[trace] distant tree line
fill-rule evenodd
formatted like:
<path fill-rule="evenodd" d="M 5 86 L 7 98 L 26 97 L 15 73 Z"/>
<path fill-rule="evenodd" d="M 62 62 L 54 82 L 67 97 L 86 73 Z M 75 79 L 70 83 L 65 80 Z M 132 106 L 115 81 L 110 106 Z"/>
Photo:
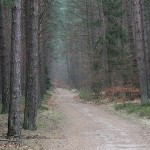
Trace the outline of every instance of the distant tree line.
<path fill-rule="evenodd" d="M 67 57 L 68 73 L 68 79 L 70 84 L 79 89 L 88 89 L 92 90 L 95 94 L 99 95 L 103 91 L 107 91 L 113 88 L 120 87 L 120 94 L 123 87 L 127 87 L 131 92 L 136 91 L 132 89 L 140 89 L 141 100 L 142 104 L 149 103 L 150 91 L 150 37 L 149 39 L 150 30 L 149 25 L 150 27 L 150 1 L 148 0 L 89 0 L 68 1 L 68 7 L 67 12 L 69 20 L 67 24 L 69 30 L 68 39 L 66 43 L 66 53 Z"/>

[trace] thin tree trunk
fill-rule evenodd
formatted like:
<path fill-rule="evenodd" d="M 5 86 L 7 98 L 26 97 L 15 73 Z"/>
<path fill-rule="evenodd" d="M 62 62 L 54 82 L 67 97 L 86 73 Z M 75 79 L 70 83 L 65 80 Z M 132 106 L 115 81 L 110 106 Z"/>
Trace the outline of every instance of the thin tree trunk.
<path fill-rule="evenodd" d="M 143 41 L 142 26 L 141 9 L 140 4 L 140 0 L 134 0 L 135 14 L 135 18 L 136 34 L 136 47 L 137 61 L 139 76 L 140 87 L 141 93 L 141 101 L 144 105 L 144 103 L 148 103 L 148 93 L 147 76 L 146 67 L 145 58 L 145 54 L 144 52 L 145 50 L 143 46 Z"/>
<path fill-rule="evenodd" d="M 110 86 L 110 81 L 111 81 L 109 72 L 108 53 L 107 45 L 106 32 L 107 32 L 106 29 L 106 24 L 104 12 L 103 7 L 103 3 L 98 1 L 98 0 L 97 1 L 98 8 L 100 20 L 102 23 L 101 27 L 103 42 L 103 49 L 102 56 L 103 54 L 102 59 L 102 63 L 104 76 L 103 87 L 101 88 L 108 88 L 106 87 Z"/>
<path fill-rule="evenodd" d="M 46 82 L 45 67 L 46 69 L 44 57 L 45 51 L 44 45 L 45 31 L 44 20 L 46 17 L 45 12 L 46 14 L 45 9 L 46 9 L 44 5 L 45 5 L 44 2 L 44 0 L 41 0 L 39 6 L 40 9 L 39 10 L 40 17 L 39 18 L 39 79 L 40 89 L 39 87 L 40 93 L 40 98 L 42 99 L 43 96 L 46 92 Z M 42 102 L 39 102 L 39 106 L 40 104 Z"/>
<path fill-rule="evenodd" d="M 22 0 L 22 30 L 21 28 L 22 32 L 22 46 L 21 61 L 21 86 L 22 90 L 21 88 L 22 94 L 20 95 L 24 96 L 25 95 L 25 91 L 26 87 L 25 89 L 26 85 L 26 42 L 25 27 L 25 6 L 26 0 Z"/>
<path fill-rule="evenodd" d="M 68 84 L 71 88 L 71 79 L 70 66 L 70 51 L 68 46 L 66 54 L 67 66 L 67 71 L 68 75 L 67 73 L 68 77 Z"/>
<path fill-rule="evenodd" d="M 148 89 L 149 97 L 150 95 L 150 57 L 149 59 L 150 55 L 148 41 L 148 16 L 147 16 L 148 14 L 147 7 L 145 7 L 146 3 L 145 4 L 145 0 L 141 0 L 141 11 L 142 17 L 140 18 L 142 18 L 141 22 L 142 20 L 142 25 L 143 41 L 143 46 L 145 50 L 145 59 L 147 70 L 146 68 L 147 72 L 147 79 Z"/>
<path fill-rule="evenodd" d="M 8 131 L 7 136 L 9 137 L 13 136 L 18 137 L 20 137 L 21 133 L 20 124 L 19 105 L 19 102 L 21 94 L 21 80 L 20 82 L 21 76 L 20 62 L 21 44 L 21 0 L 19 0 L 15 2 L 12 7 L 12 39 L 11 58 L 11 74 L 10 93 L 10 100 L 8 120 Z"/>
<path fill-rule="evenodd" d="M 125 0 L 126 11 L 127 17 L 127 21 L 128 35 L 129 45 L 131 53 L 131 59 L 133 70 L 133 77 L 134 79 L 136 75 L 137 78 L 137 65 L 136 54 L 135 41 L 134 36 L 133 25 L 133 21 L 132 12 L 133 14 L 132 10 L 133 4 L 131 0 Z"/>
<path fill-rule="evenodd" d="M 10 71 L 9 53 L 8 49 L 6 47 L 6 41 L 4 20 L 5 19 L 4 14 L 4 7 L 2 3 L 2 0 L 0 0 L 0 42 L 1 58 L 1 66 L 2 82 L 2 108 L 1 113 L 3 114 L 8 113 L 9 107 L 10 94 L 9 89 L 10 83 L 9 85 L 10 79 L 9 79 L 10 77 L 10 73 L 9 69 Z"/>

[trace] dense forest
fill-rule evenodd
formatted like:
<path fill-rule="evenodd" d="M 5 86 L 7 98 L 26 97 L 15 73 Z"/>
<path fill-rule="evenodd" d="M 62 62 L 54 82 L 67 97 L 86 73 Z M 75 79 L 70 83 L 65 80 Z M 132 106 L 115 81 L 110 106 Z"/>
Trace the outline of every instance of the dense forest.
<path fill-rule="evenodd" d="M 52 86 L 78 89 L 91 91 L 97 98 L 101 96 L 109 96 L 112 100 L 116 98 L 132 100 L 135 98 L 140 98 L 142 104 L 149 103 L 150 91 L 150 8 L 150 0 L 12 0 L 0 0 L 0 65 L 0 94 L 1 98 L 0 102 L 2 107 L 1 111 L 2 115 L 8 113 L 8 137 L 15 136 L 19 137 L 21 133 L 20 122 L 19 107 L 20 99 L 25 99 L 24 119 L 22 127 L 27 130 L 37 130 L 36 124 L 37 108 L 41 103 L 44 95 L 48 89 Z"/>

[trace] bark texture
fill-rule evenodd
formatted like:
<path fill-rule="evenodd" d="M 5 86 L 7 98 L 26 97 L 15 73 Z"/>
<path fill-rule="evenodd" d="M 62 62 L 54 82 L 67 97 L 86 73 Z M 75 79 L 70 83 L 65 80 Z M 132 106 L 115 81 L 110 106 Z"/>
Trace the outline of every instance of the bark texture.
<path fill-rule="evenodd" d="M 9 52 L 7 48 L 6 47 L 6 39 L 5 30 L 5 26 L 4 19 L 5 21 L 4 8 L 2 2 L 2 0 L 0 0 L 0 45 L 1 61 L 1 66 L 2 82 L 2 108 L 1 113 L 3 114 L 8 113 L 9 108 L 9 104 L 10 94 L 9 89 L 10 83 L 9 85 L 10 79 L 9 79 L 10 77 L 10 70 L 9 72 L 10 68 L 9 57 Z"/>
<path fill-rule="evenodd" d="M 8 119 L 8 131 L 7 136 L 9 137 L 13 136 L 18 137 L 20 137 L 21 132 L 20 125 L 19 106 L 19 102 L 21 94 L 21 84 L 20 80 L 21 76 L 20 62 L 21 44 L 21 0 L 17 0 L 13 6 L 12 11 L 12 39 L 11 58 L 11 74 L 10 93 L 10 103 Z"/>
<path fill-rule="evenodd" d="M 142 23 L 142 20 L 140 0 L 134 0 L 135 15 L 135 19 L 136 35 L 136 45 L 137 61 L 139 75 L 139 79 L 141 92 L 141 101 L 144 105 L 144 103 L 148 103 L 148 93 L 147 76 L 146 68 L 145 55 L 145 51 L 143 41 Z"/>
<path fill-rule="evenodd" d="M 37 129 L 36 124 L 37 108 L 37 104 L 39 100 L 39 79 L 38 74 L 39 70 L 38 65 L 38 19 L 39 13 L 38 15 L 39 7 L 39 1 L 37 0 L 26 0 L 26 9 L 25 7 L 26 13 L 26 49 L 26 58 L 27 56 L 26 68 L 28 68 L 26 72 L 26 87 L 25 102 L 25 106 L 24 119 L 23 128 L 29 130 L 35 130 Z"/>
<path fill-rule="evenodd" d="M 133 74 L 135 78 L 135 74 L 138 72 L 136 70 L 137 66 L 136 55 L 135 43 L 134 34 L 133 27 L 134 29 L 133 24 L 133 18 L 132 5 L 133 5 L 131 0 L 126 1 L 126 0 L 125 1 L 126 10 L 127 18 L 127 23 L 128 35 L 129 45 L 131 53 L 131 59 L 133 67 L 134 72 L 133 72 L 134 74 Z"/>

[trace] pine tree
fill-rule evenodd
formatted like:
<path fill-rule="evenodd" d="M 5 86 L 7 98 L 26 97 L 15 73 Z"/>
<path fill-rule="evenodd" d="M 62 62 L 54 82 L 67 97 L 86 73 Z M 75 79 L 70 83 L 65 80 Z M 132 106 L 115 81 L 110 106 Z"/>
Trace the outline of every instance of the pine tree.
<path fill-rule="evenodd" d="M 39 8 L 39 0 L 27 0 L 26 3 L 25 9 L 26 11 L 26 21 L 25 25 L 26 29 L 26 58 L 27 56 L 26 65 L 27 70 L 26 75 L 26 84 L 25 103 L 24 120 L 23 127 L 25 129 L 31 130 L 35 130 L 37 129 L 36 125 L 37 107 L 39 100 L 39 77 L 38 58 L 39 58 L 38 53 L 38 32 Z"/>
<path fill-rule="evenodd" d="M 11 50 L 11 73 L 10 92 L 10 101 L 8 119 L 8 132 L 7 134 L 8 138 L 11 137 L 19 137 L 19 139 L 21 134 L 20 121 L 19 108 L 19 104 L 21 93 L 21 72 L 20 63 L 21 45 L 21 0 L 16 0 L 12 6 L 12 31 L 11 35 L 12 39 Z"/>

